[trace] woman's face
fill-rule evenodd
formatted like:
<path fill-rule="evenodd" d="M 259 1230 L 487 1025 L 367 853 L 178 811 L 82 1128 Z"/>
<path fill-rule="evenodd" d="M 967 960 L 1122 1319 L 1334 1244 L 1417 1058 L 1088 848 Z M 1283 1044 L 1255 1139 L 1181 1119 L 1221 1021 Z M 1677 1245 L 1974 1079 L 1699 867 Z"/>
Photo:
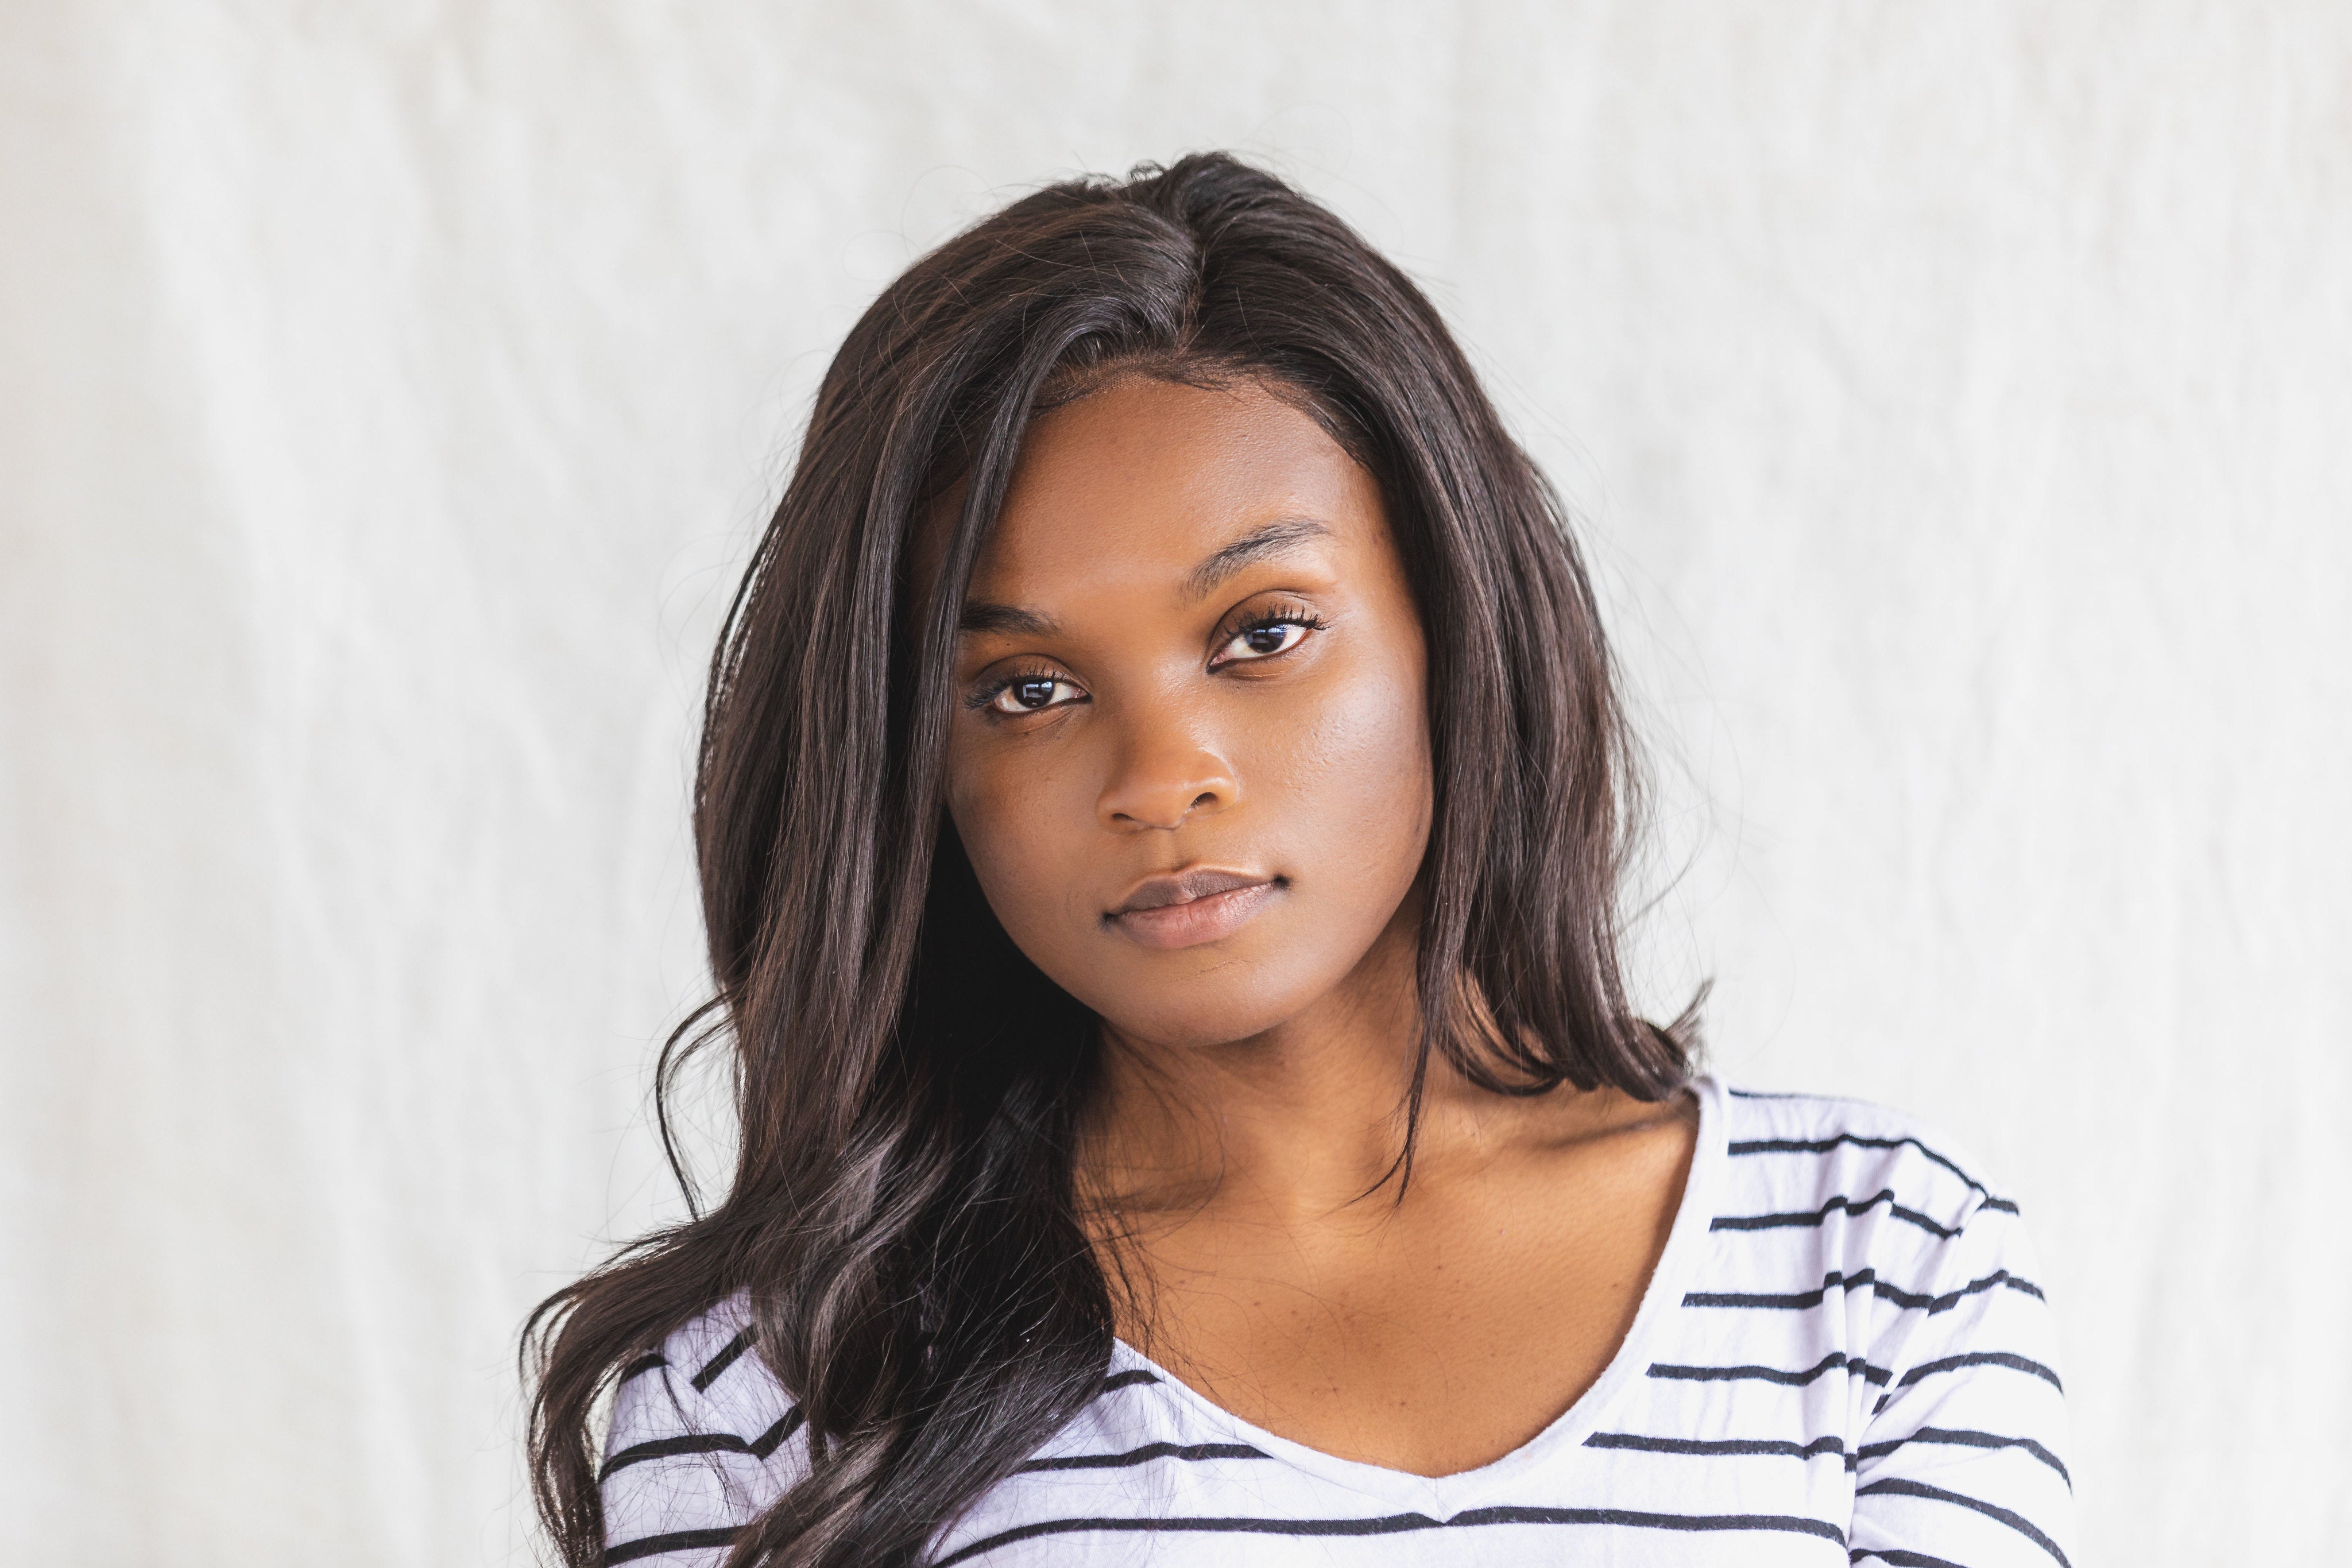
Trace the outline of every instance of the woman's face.
<path fill-rule="evenodd" d="M 1013 941 L 1045 974 L 1129 1040 L 1192 1046 L 1240 1040 L 1287 1023 L 1375 968 L 1366 956 L 1411 954 L 1414 911 L 1407 905 L 1427 842 L 1433 799 L 1423 632 L 1375 483 L 1312 419 L 1251 382 L 1210 391 L 1133 376 L 1039 418 L 1029 433 L 1003 515 L 976 564 L 963 613 L 949 787 L 952 818 L 990 904 Z"/>

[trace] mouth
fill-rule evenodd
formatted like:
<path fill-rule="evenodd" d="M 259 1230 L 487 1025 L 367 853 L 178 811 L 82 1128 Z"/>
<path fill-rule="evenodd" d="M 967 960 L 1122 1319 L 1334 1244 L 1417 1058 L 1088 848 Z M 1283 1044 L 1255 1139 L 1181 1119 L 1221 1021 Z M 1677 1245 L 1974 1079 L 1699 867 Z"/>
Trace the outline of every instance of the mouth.
<path fill-rule="evenodd" d="M 1201 868 L 1182 873 L 1152 876 L 1140 883 L 1119 906 L 1105 915 L 1105 923 L 1144 946 L 1160 949 L 1181 948 L 1216 941 L 1233 933 L 1256 915 L 1287 883 L 1285 878 L 1213 868 Z"/>

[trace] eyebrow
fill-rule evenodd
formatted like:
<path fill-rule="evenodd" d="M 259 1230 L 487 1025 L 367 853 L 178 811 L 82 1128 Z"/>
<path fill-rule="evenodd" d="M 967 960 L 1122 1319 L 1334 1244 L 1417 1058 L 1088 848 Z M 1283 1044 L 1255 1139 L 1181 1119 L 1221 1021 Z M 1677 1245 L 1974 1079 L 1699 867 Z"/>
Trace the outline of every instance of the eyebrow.
<path fill-rule="evenodd" d="M 1330 529 L 1312 517 L 1297 517 L 1276 519 L 1225 545 L 1195 567 L 1185 580 L 1187 596 L 1196 600 L 1206 595 L 1221 582 L 1250 564 L 1285 553 L 1311 539 L 1329 537 Z M 1061 625 L 1049 617 L 1018 605 L 971 600 L 961 611 L 958 626 L 961 634 L 1004 634 L 1046 638 L 1058 634 Z"/>
<path fill-rule="evenodd" d="M 1038 612 L 1013 605 L 987 601 L 966 601 L 959 619 L 959 633 L 1003 633 L 1038 637 L 1052 637 L 1059 631 L 1058 623 Z"/>
<path fill-rule="evenodd" d="M 1186 591 L 1192 599 L 1202 597 L 1244 567 L 1286 552 L 1313 538 L 1329 537 L 1329 528 L 1311 517 L 1293 517 L 1276 519 L 1221 548 L 1192 570 L 1186 580 Z"/>

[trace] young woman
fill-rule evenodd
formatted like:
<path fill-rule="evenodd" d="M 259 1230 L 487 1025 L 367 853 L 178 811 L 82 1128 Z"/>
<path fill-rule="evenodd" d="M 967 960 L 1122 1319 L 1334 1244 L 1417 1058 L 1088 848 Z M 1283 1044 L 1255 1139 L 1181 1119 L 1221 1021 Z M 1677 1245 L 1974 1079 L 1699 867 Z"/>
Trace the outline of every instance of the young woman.
<path fill-rule="evenodd" d="M 1897 1117 L 1850 1102 L 1741 1094 L 1693 1073 L 1691 1019 L 1662 1030 L 1632 1015 L 1616 969 L 1614 896 L 1631 761 L 1593 600 L 1553 494 L 1506 432 L 1428 300 L 1333 215 L 1267 174 L 1213 155 L 1028 196 L 919 262 L 866 313 L 824 382 L 799 465 L 733 607 L 713 669 L 695 810 L 719 1025 L 734 1053 L 741 1152 L 724 1201 L 556 1295 L 534 1319 L 537 1496 L 566 1562 L 662 1567 L 1490 1563 L 2063 1564 L 2069 1500 L 2050 1326 L 2014 1207 Z"/>

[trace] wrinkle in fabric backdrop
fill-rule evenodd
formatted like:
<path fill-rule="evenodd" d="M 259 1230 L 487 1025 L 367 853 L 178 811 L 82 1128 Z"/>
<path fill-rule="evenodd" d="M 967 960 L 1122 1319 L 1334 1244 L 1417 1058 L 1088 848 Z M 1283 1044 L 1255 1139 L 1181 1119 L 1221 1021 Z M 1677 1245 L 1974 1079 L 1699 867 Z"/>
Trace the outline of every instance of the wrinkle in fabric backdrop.
<path fill-rule="evenodd" d="M 2327 5 L 1288 4 L 138 5 L 0 6 L 0 1329 L 16 1351 L 0 1484 L 7 1561 L 85 1564 L 435 1564 L 528 1561 L 511 1337 L 528 1305 L 620 1239 L 677 1212 L 645 1114 L 651 1051 L 701 984 L 684 803 L 701 663 L 822 366 L 859 308 L 914 253 L 1033 180 L 1222 144 L 1267 158 L 1343 211 L 1429 286 L 1581 515 L 1661 778 L 1642 983 L 1658 1009 L 1711 973 L 1714 1063 L 1739 1082 L 1861 1094 L 1927 1116 L 2024 1199 L 2063 1322 L 2088 1562 L 2322 1563 L 2352 1550 L 2348 1071 L 2352 551 L 2352 16 Z"/>

